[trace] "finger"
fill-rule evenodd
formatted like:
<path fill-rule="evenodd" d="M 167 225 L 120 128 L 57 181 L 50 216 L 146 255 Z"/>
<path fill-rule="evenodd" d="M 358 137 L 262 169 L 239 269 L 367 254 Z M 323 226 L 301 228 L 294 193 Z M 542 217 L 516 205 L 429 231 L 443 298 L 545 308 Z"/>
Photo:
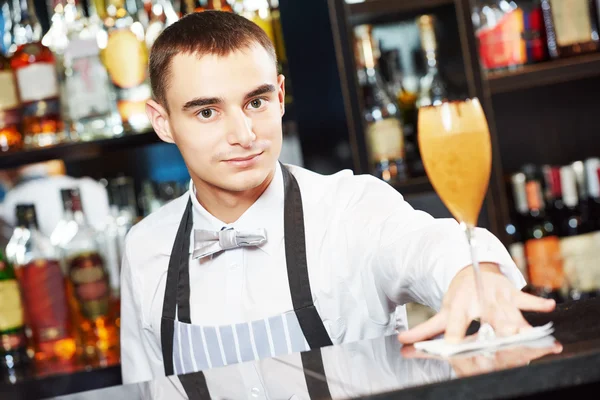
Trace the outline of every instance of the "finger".
<path fill-rule="evenodd" d="M 492 324 L 496 332 L 501 336 L 509 336 L 520 332 L 531 327 L 529 324 L 524 318 L 522 314 L 515 304 L 510 302 L 503 305 L 504 306 L 497 307 Z"/>
<path fill-rule="evenodd" d="M 428 320 L 406 331 L 402 332 L 398 335 L 398 340 L 404 344 L 410 344 L 421 341 L 426 340 L 442 333 L 446 325 L 447 317 L 447 312 L 443 310 Z"/>
<path fill-rule="evenodd" d="M 446 324 L 445 340 L 450 343 L 457 343 L 464 339 L 467 330 L 471 322 L 467 315 L 466 308 L 456 305 L 449 311 L 447 326 Z"/>
<path fill-rule="evenodd" d="M 556 302 L 552 299 L 546 299 L 533 295 L 523 292 L 518 292 L 515 299 L 515 303 L 518 308 L 522 310 L 528 311 L 549 312 L 553 311 L 556 306 Z"/>

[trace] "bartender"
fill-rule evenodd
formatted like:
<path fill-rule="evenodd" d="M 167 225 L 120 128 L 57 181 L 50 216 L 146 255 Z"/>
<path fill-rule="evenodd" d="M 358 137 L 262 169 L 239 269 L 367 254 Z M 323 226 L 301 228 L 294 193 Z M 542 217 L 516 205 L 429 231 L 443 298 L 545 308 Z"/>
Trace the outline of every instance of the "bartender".
<path fill-rule="evenodd" d="M 448 340 L 462 340 L 470 322 L 479 316 L 470 255 L 463 233 L 455 219 L 438 219 L 412 208 L 392 186 L 371 176 L 355 176 L 349 170 L 326 176 L 278 162 L 282 141 L 282 117 L 284 113 L 284 75 L 278 75 L 274 47 L 265 33 L 255 23 L 232 13 L 213 11 L 191 14 L 165 29 L 153 45 L 149 69 L 154 99 L 147 102 L 147 113 L 159 138 L 178 147 L 191 175 L 190 191 L 147 217 L 129 232 L 122 270 L 121 338 L 123 383 L 146 381 L 165 375 L 186 373 L 401 332 L 398 339 L 407 344 L 445 333 Z M 556 303 L 519 291 L 526 283 L 501 242 L 484 229 L 476 230 L 483 280 L 491 305 L 490 322 L 499 335 L 509 335 L 529 327 L 520 310 L 551 311 Z M 408 331 L 405 303 L 423 303 L 439 312 L 432 319 Z"/>

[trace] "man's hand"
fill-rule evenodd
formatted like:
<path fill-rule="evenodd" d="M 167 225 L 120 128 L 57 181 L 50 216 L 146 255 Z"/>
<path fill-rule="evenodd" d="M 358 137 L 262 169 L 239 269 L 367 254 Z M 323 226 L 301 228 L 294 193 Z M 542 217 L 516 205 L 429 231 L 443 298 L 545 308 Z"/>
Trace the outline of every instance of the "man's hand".
<path fill-rule="evenodd" d="M 398 339 L 405 344 L 409 344 L 429 339 L 443 333 L 447 341 L 454 343 L 459 342 L 464 338 L 471 321 L 479 317 L 481 313 L 475 282 L 473 267 L 467 267 L 459 272 L 452 281 L 444 297 L 442 307 L 439 313 L 427 321 L 409 330 L 399 334 Z M 488 322 L 493 326 L 498 336 L 507 336 L 532 328 L 519 311 L 551 312 L 556 306 L 555 301 L 542 298 L 525 293 L 517 289 L 513 283 L 501 273 L 496 264 L 484 263 L 480 265 L 487 311 Z"/>

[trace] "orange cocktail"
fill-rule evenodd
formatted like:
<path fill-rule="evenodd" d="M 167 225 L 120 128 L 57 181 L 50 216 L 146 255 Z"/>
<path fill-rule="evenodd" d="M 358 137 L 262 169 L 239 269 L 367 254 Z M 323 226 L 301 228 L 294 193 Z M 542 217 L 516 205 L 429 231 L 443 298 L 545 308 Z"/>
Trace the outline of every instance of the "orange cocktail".
<path fill-rule="evenodd" d="M 428 176 L 436 192 L 455 218 L 471 227 L 476 226 L 479 214 L 488 188 L 492 159 L 489 129 L 481 106 L 477 98 L 459 102 L 451 102 L 436 106 L 424 107 L 419 110 L 419 122 L 418 139 L 423 162 Z"/>

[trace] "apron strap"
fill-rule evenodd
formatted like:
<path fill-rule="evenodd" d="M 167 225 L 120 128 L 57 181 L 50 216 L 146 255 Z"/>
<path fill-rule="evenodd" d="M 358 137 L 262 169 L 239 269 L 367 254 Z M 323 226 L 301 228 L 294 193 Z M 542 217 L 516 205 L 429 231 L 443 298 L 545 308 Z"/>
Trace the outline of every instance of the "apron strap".
<path fill-rule="evenodd" d="M 284 236 L 286 260 L 289 284 L 293 306 L 301 328 L 310 348 L 315 349 L 331 345 L 332 342 L 313 303 L 307 264 L 303 207 L 300 189 L 296 179 L 282 163 L 282 170 L 284 181 L 285 204 L 284 209 Z"/>
<path fill-rule="evenodd" d="M 330 399 L 332 398 L 328 384 L 324 368 L 321 349 L 301 353 L 301 357 L 304 374 L 310 399 Z M 314 374 L 319 376 L 310 376 Z"/>
<path fill-rule="evenodd" d="M 184 267 L 183 264 L 188 262 L 189 254 L 190 238 L 192 226 L 192 203 L 190 198 L 187 205 L 177 232 L 176 237 L 169 262 L 163 307 L 161 326 L 161 346 L 166 377 L 174 374 L 173 357 L 174 325 L 175 316 L 187 318 L 189 321 L 189 284 L 182 284 L 187 277 L 189 283 L 189 269 Z M 187 308 L 178 306 L 179 301 L 187 297 Z M 187 292 L 184 290 L 187 285 Z M 177 288 L 177 290 L 172 290 L 172 288 Z"/>
<path fill-rule="evenodd" d="M 187 395 L 189 400 L 199 400 L 210 399 L 210 393 L 206 381 L 204 374 L 201 372 L 194 373 L 188 374 L 178 376 L 179 379 Z"/>

